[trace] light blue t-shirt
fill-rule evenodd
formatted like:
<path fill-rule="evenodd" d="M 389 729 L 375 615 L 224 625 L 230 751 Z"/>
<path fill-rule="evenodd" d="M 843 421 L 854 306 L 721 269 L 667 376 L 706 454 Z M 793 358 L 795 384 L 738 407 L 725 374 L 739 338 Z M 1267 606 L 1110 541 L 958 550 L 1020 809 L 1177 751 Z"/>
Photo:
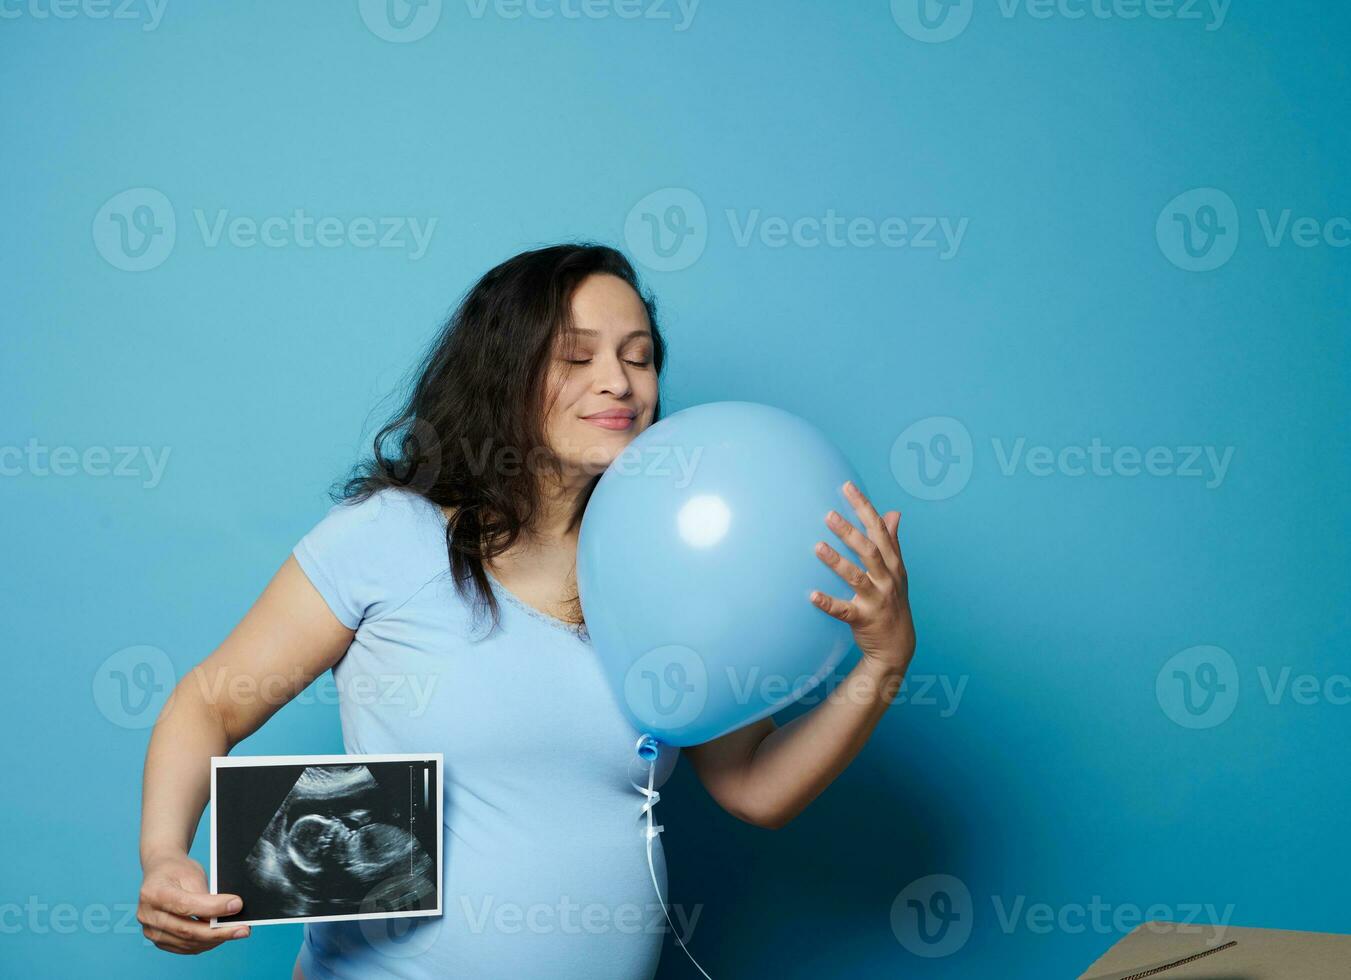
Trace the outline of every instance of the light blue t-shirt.
<path fill-rule="evenodd" d="M 308 924 L 300 964 L 308 980 L 553 978 L 559 980 L 649 980 L 655 972 L 666 926 L 648 868 L 642 807 L 647 771 L 634 752 L 640 735 L 621 714 L 589 643 L 566 624 L 530 607 L 492 579 L 500 606 L 501 626 L 490 634 L 490 616 L 474 623 L 471 606 L 453 587 L 444 541 L 445 519 L 437 506 L 408 490 L 384 490 L 358 504 L 339 503 L 296 545 L 293 555 L 338 618 L 356 633 L 348 652 L 334 668 L 345 748 L 352 753 L 444 753 L 443 916 Z M 656 776 L 659 785 L 675 764 L 679 750 L 663 746 Z M 658 837 L 653 858 L 662 894 L 666 892 L 666 868 Z"/>

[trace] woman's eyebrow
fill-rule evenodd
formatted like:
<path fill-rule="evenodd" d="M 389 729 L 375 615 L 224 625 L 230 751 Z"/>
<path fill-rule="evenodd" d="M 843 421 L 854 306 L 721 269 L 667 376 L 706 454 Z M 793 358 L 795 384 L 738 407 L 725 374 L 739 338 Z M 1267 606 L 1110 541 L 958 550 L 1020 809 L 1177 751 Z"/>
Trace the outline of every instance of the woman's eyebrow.
<path fill-rule="evenodd" d="M 635 337 L 650 337 L 650 330 L 641 328 L 632 331 L 621 338 L 621 343 L 626 342 Z M 573 327 L 568 329 L 567 333 L 593 337 L 598 335 L 598 331 L 588 328 L 583 328 Z"/>

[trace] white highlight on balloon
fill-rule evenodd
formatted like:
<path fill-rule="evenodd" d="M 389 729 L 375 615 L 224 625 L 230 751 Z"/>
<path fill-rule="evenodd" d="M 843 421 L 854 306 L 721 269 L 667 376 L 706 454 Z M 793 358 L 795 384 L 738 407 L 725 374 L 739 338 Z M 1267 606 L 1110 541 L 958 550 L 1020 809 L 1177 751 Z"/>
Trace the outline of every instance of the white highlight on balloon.
<path fill-rule="evenodd" d="M 677 516 L 678 529 L 683 540 L 693 547 L 706 548 L 717 544 L 726 534 L 731 522 L 731 511 L 720 496 L 704 494 L 691 497 L 680 509 Z"/>

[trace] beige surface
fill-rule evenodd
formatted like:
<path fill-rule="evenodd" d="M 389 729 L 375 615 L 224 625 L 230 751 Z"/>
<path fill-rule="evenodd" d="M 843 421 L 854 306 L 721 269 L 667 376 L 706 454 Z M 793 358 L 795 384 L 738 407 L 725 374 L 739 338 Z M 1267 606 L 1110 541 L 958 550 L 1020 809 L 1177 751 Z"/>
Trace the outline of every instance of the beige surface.
<path fill-rule="evenodd" d="M 1159 980 L 1351 980 L 1351 936 L 1342 935 L 1217 926 L 1184 926 L 1156 922 L 1142 924 L 1122 939 L 1080 976 L 1080 980 L 1120 980 L 1234 940 L 1236 945 L 1188 963 L 1155 973 Z"/>

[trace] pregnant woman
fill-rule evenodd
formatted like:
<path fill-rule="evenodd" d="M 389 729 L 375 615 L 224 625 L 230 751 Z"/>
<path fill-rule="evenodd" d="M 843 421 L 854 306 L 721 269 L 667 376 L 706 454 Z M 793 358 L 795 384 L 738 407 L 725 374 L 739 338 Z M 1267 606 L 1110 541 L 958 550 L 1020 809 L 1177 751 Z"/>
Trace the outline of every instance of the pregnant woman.
<path fill-rule="evenodd" d="M 248 927 L 211 929 L 208 919 L 238 910 L 239 896 L 209 894 L 203 870 L 187 853 L 209 795 L 209 757 L 226 754 L 326 670 L 333 669 L 347 753 L 444 753 L 444 914 L 440 917 L 308 924 L 294 973 L 309 980 L 399 978 L 647 980 L 656 970 L 665 926 L 649 875 L 634 749 L 639 736 L 614 701 L 587 638 L 574 578 L 580 515 L 601 472 L 637 434 L 657 420 L 664 347 L 652 306 L 628 261 L 612 248 L 567 244 L 523 253 L 492 269 L 473 287 L 431 347 L 405 405 L 376 438 L 373 457 L 355 470 L 339 501 L 303 538 L 226 640 L 180 682 L 155 726 L 145 765 L 139 915 L 146 937 L 168 952 L 198 953 L 249 934 Z M 895 695 L 916 647 L 894 511 L 881 516 L 855 486 L 844 487 L 855 513 L 821 517 L 863 562 L 857 566 L 821 541 L 816 555 L 840 575 L 844 597 L 816 594 L 802 599 L 850 625 L 862 657 L 829 698 L 780 728 L 770 717 L 684 751 L 665 747 L 655 765 L 664 776 L 683 751 L 708 792 L 729 814 L 763 828 L 780 828 L 824 790 L 858 753 Z M 665 895 L 665 868 L 658 838 L 654 860 Z"/>

